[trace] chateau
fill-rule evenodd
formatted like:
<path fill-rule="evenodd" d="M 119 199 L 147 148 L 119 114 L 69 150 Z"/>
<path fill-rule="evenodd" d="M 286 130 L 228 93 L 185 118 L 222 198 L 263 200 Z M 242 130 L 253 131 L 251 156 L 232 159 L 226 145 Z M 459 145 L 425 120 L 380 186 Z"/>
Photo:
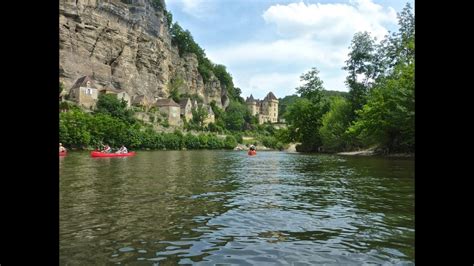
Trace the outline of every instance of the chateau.
<path fill-rule="evenodd" d="M 246 103 L 252 115 L 257 115 L 259 124 L 262 124 L 266 122 L 274 123 L 278 123 L 278 100 L 275 95 L 271 92 L 269 92 L 266 97 L 262 100 L 255 100 L 252 95 L 246 99 Z"/>

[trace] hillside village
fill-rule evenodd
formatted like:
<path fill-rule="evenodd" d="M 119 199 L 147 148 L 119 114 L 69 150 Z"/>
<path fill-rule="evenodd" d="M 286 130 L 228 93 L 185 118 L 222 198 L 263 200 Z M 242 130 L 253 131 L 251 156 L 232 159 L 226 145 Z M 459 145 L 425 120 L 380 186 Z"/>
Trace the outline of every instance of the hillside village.
<path fill-rule="evenodd" d="M 182 127 L 185 122 L 190 122 L 193 118 L 193 112 L 199 109 L 204 110 L 207 114 L 203 121 L 204 127 L 215 122 L 215 115 L 210 105 L 203 103 L 199 103 L 197 99 L 188 97 L 181 98 L 178 104 L 171 98 L 165 98 L 159 97 L 151 98 L 145 95 L 136 95 L 132 96 L 122 89 L 117 89 L 112 86 L 97 86 L 92 77 L 88 76 L 81 76 L 68 91 L 62 91 L 60 94 L 60 100 L 75 104 L 84 110 L 89 112 L 95 109 L 98 100 L 100 95 L 107 94 L 115 95 L 120 100 L 126 102 L 127 108 L 134 108 L 136 118 L 148 123 L 163 122 L 168 126 L 173 127 Z M 278 98 L 270 91 L 263 100 L 254 99 L 253 95 L 247 98 L 245 103 L 251 114 L 257 118 L 259 124 L 278 122 Z"/>

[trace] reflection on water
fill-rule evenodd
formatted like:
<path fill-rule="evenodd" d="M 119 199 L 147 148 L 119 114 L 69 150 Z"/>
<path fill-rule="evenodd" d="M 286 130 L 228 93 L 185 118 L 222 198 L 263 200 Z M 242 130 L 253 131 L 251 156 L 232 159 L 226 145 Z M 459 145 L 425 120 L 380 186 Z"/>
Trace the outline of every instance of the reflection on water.
<path fill-rule="evenodd" d="M 165 265 L 181 264 L 212 265 L 220 263 L 231 263 L 241 265 L 288 265 L 375 263 L 414 263 L 414 164 L 412 160 L 399 160 L 376 158 L 357 158 L 326 155 L 306 155 L 277 152 L 261 152 L 256 156 L 249 157 L 243 152 L 221 151 L 154 151 L 138 153 L 135 157 L 117 158 L 90 158 L 87 153 L 71 153 L 60 159 L 60 261 L 62 265 L 122 264 Z"/>

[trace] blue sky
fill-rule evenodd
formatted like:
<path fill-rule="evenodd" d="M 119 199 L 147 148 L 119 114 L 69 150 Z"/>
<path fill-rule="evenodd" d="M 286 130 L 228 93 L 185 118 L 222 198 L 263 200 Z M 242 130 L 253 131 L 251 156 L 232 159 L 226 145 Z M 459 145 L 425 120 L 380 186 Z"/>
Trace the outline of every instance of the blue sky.
<path fill-rule="evenodd" d="M 233 76 L 234 84 L 241 89 L 244 98 L 252 93 L 255 98 L 263 98 L 270 90 L 279 98 L 295 93 L 295 88 L 301 84 L 299 76 L 314 67 L 318 68 L 326 89 L 331 90 L 348 91 L 344 83 L 346 73 L 342 68 L 347 57 L 348 48 L 355 32 L 367 31 L 380 40 L 389 32 L 398 30 L 396 13 L 401 12 L 407 1 L 353 0 L 345 1 L 234 0 L 165 0 L 168 9 L 173 15 L 173 21 L 177 21 L 183 28 L 191 32 L 195 40 L 205 51 L 208 57 L 212 62 L 225 65 L 229 73 Z M 414 1 L 408 1 L 414 7 Z"/>

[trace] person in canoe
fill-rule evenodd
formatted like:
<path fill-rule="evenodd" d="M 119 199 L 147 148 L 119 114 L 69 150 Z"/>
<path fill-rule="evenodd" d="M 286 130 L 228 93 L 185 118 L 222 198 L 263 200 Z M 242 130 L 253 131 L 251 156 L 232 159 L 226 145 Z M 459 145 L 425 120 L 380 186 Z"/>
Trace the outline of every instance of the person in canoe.
<path fill-rule="evenodd" d="M 251 145 L 248 152 L 248 155 L 256 155 L 256 147 L 253 145 Z"/>
<path fill-rule="evenodd" d="M 123 145 L 121 147 L 116 153 L 123 154 L 128 153 L 128 152 L 127 148 Z"/>
<path fill-rule="evenodd" d="M 103 145 L 104 149 L 102 151 L 102 152 L 107 153 L 111 153 L 112 151 L 111 147 L 108 145 L 107 144 Z"/>
<path fill-rule="evenodd" d="M 59 152 L 62 153 L 67 151 L 66 148 L 61 144 L 63 143 L 59 143 Z"/>

